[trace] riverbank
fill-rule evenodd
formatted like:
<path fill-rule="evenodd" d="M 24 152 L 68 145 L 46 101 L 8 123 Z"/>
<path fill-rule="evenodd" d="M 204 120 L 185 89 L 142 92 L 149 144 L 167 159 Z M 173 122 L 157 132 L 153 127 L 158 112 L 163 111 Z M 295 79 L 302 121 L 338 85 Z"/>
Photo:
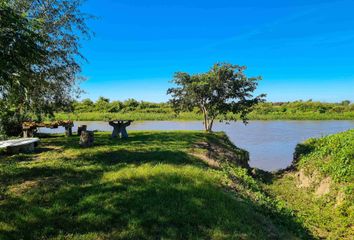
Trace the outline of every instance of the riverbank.
<path fill-rule="evenodd" d="M 247 152 L 234 146 L 223 133 L 208 134 L 199 131 L 132 131 L 128 140 L 110 139 L 108 133 L 95 133 L 95 147 L 82 149 L 78 145 L 78 136 L 67 138 L 60 135 L 52 135 L 47 138 L 42 138 L 42 143 L 35 154 L 23 154 L 2 157 L 0 164 L 0 174 L 2 186 L 0 196 L 0 237 L 6 239 L 18 238 L 35 239 L 148 239 L 156 238 L 181 239 L 201 238 L 206 239 L 292 239 L 296 236 L 305 239 L 312 239 L 305 228 L 294 219 L 292 211 L 285 207 L 285 203 L 268 197 L 255 179 L 251 177 L 247 168 Z"/>
<path fill-rule="evenodd" d="M 78 121 L 107 121 L 113 119 L 129 119 L 137 121 L 192 121 L 196 120 L 203 121 L 203 116 L 197 113 L 193 112 L 183 112 L 177 115 L 173 112 L 146 112 L 132 111 L 134 112 L 119 113 L 115 113 L 91 112 L 69 113 L 56 113 L 54 119 L 57 120 L 69 120 L 67 119 Z M 248 116 L 250 120 L 354 120 L 354 112 L 334 113 L 329 113 L 306 112 L 302 113 L 274 113 L 268 114 L 250 113 Z M 240 119 L 236 116 L 232 116 L 236 119 Z"/>
<path fill-rule="evenodd" d="M 351 239 L 354 235 L 353 221 L 354 217 L 354 129 L 343 132 L 316 139 L 312 138 L 298 145 L 295 152 L 296 161 L 291 169 L 280 172 L 273 176 L 271 181 L 265 184 L 264 187 L 275 199 L 286 202 L 286 207 L 293 209 L 296 213 L 297 219 L 305 225 L 310 230 L 313 235 L 323 239 Z"/>

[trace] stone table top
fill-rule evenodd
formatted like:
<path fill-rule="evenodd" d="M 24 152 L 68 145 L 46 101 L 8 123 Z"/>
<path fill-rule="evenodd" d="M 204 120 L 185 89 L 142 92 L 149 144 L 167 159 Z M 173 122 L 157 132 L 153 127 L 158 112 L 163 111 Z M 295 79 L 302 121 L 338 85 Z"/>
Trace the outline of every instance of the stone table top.
<path fill-rule="evenodd" d="M 23 138 L 21 139 L 14 139 L 2 141 L 0 141 L 0 148 L 14 147 L 21 146 L 29 144 L 38 142 L 40 141 L 39 138 Z"/>

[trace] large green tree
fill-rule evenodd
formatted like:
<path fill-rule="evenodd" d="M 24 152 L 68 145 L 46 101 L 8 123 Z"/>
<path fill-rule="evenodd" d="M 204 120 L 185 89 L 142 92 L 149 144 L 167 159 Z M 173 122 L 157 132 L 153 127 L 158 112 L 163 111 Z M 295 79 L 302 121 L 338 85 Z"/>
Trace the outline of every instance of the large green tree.
<path fill-rule="evenodd" d="M 26 106 L 31 100 L 31 89 L 38 84 L 37 79 L 31 77 L 36 73 L 34 67 L 45 64 L 47 52 L 43 46 L 47 40 L 37 33 L 38 27 L 38 22 L 28 19 L 23 15 L 7 5 L 3 1 L 0 4 L 0 105 L 1 109 L 0 116 L 0 133 L 6 133 L 9 135 L 16 135 L 21 129 L 19 126 L 24 117 L 23 113 Z"/>
<path fill-rule="evenodd" d="M 191 111 L 197 107 L 204 116 L 204 126 L 206 131 L 212 131 L 214 121 L 218 117 L 222 120 L 236 120 L 235 113 L 246 123 L 247 121 L 247 114 L 251 111 L 253 106 L 264 100 L 265 94 L 253 97 L 253 93 L 256 89 L 260 77 L 247 77 L 244 72 L 247 67 L 224 63 L 220 63 L 213 66 L 208 72 L 201 74 L 196 74 L 192 75 L 182 72 L 176 72 L 172 82 L 178 86 L 168 89 L 167 93 L 172 96 L 171 102 L 176 112 L 187 111 Z"/>
<path fill-rule="evenodd" d="M 39 118 L 46 114 L 51 114 L 68 106 L 80 91 L 77 84 L 80 80 L 81 61 L 85 59 L 79 51 L 82 38 L 87 38 L 91 36 L 85 21 L 90 17 L 80 11 L 81 0 L 2 0 L 0 4 L 0 62 L 0 101 L 4 109 L 8 109 L 7 115 L 25 116 L 29 113 Z M 0 117 L 0 123 L 4 123 L 4 117 Z"/>

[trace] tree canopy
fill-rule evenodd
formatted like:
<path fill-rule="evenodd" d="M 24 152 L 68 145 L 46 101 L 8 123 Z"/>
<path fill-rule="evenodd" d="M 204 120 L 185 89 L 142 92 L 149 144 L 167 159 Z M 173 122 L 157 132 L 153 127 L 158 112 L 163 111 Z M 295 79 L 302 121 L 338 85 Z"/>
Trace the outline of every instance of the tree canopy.
<path fill-rule="evenodd" d="M 212 131 L 214 121 L 218 116 L 222 120 L 236 120 L 234 115 L 228 115 L 228 113 L 239 114 L 241 119 L 246 123 L 247 121 L 247 115 L 252 109 L 254 105 L 264 100 L 265 94 L 254 97 L 253 94 L 261 77 L 253 77 L 249 78 L 245 75 L 244 71 L 247 67 L 224 63 L 217 63 L 206 73 L 192 75 L 182 72 L 176 72 L 172 82 L 178 87 L 168 89 L 167 93 L 172 96 L 171 102 L 174 109 L 178 113 L 182 111 L 191 111 L 196 107 L 203 113 L 204 119 L 204 126 L 206 131 Z"/>
<path fill-rule="evenodd" d="M 85 21 L 90 17 L 80 11 L 81 0 L 3 0 L 0 5 L 0 102 L 7 111 L 6 115 L 15 115 L 23 117 L 29 113 L 38 117 L 47 114 L 51 114 L 70 105 L 73 98 L 77 96 L 80 91 L 77 84 L 80 79 L 79 73 L 81 72 L 80 61 L 85 59 L 79 51 L 81 39 L 91 35 Z M 7 120 L 2 113 L 0 125 Z"/>

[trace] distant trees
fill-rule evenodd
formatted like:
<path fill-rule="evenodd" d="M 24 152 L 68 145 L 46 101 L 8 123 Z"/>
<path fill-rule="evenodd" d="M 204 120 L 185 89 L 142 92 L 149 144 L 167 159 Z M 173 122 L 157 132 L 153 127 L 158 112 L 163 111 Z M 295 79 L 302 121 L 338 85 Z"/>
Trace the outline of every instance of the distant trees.
<path fill-rule="evenodd" d="M 107 109 L 101 109 L 97 107 L 101 101 L 93 101 L 89 99 L 85 99 L 81 101 L 74 101 L 70 108 L 77 115 L 78 119 L 87 120 L 105 120 L 108 116 L 115 117 L 114 113 L 118 113 L 117 116 L 143 120 L 172 120 L 178 118 L 188 120 L 202 120 L 203 116 L 198 108 L 194 107 L 190 113 L 182 112 L 177 116 L 171 103 L 158 103 L 143 101 L 132 100 L 126 101 L 110 101 L 108 98 Z M 252 107 L 252 111 L 247 115 L 251 119 L 323 119 L 352 119 L 354 111 L 354 104 L 344 105 L 341 103 L 328 103 L 312 101 L 297 101 L 293 102 L 260 102 Z M 238 114 L 229 113 L 229 118 L 240 119 Z M 218 116 L 216 120 L 222 120 L 224 116 Z M 89 114 L 80 115 L 80 113 L 93 113 Z M 107 114 L 105 113 L 112 113 L 113 115 Z M 129 104 L 134 101 L 134 104 Z"/>
<path fill-rule="evenodd" d="M 127 110 L 132 110 L 136 109 L 139 105 L 139 102 L 137 100 L 130 98 L 131 99 L 126 99 L 128 100 L 124 101 L 123 105 L 124 103 L 125 108 L 127 108 Z"/>
<path fill-rule="evenodd" d="M 3 110 L 0 116 L 0 131 L 15 136 L 19 131 L 8 131 L 8 129 L 14 129 L 18 127 L 22 120 L 30 114 L 38 117 L 58 111 L 68 106 L 80 91 L 77 85 L 81 69 L 79 60 L 84 58 L 79 51 L 81 38 L 91 36 L 85 22 L 88 17 L 80 11 L 81 0 L 2 0 L 0 5 L 0 100 Z"/>
<path fill-rule="evenodd" d="M 346 106 L 350 104 L 352 102 L 349 100 L 345 100 L 341 102 L 341 104 Z"/>
<path fill-rule="evenodd" d="M 121 101 L 112 101 L 109 105 L 109 107 L 108 112 L 112 112 L 112 113 L 121 111 L 123 109 L 124 105 Z"/>
<path fill-rule="evenodd" d="M 196 74 L 192 75 L 182 72 L 177 72 L 174 77 L 173 81 L 178 87 L 168 89 L 167 93 L 172 96 L 171 103 L 176 112 L 188 111 L 192 111 L 196 106 L 204 116 L 204 126 L 206 131 L 212 131 L 214 120 L 218 117 L 223 120 L 236 120 L 236 113 L 246 124 L 247 118 L 247 114 L 251 111 L 253 106 L 263 101 L 265 96 L 264 94 L 254 97 L 253 94 L 261 77 L 254 77 L 248 78 L 244 72 L 246 67 L 225 63 L 220 64 L 215 64 L 208 72 L 201 74 Z M 229 113 L 235 114 L 230 115 Z"/>
<path fill-rule="evenodd" d="M 157 110 L 165 108 L 171 109 L 169 105 L 165 103 L 155 103 L 144 101 L 138 101 L 134 99 L 128 99 L 124 101 L 110 101 L 110 99 L 100 96 L 95 103 L 89 99 L 84 99 L 80 102 L 76 101 L 72 103 L 72 107 L 75 112 L 108 112 L 112 113 L 123 112 L 128 112 L 137 110 L 141 111 L 147 109 L 152 109 Z"/>
<path fill-rule="evenodd" d="M 96 110 L 96 111 L 107 112 L 109 107 L 109 102 L 111 101 L 107 98 L 105 98 L 101 96 L 96 102 L 95 104 Z"/>

